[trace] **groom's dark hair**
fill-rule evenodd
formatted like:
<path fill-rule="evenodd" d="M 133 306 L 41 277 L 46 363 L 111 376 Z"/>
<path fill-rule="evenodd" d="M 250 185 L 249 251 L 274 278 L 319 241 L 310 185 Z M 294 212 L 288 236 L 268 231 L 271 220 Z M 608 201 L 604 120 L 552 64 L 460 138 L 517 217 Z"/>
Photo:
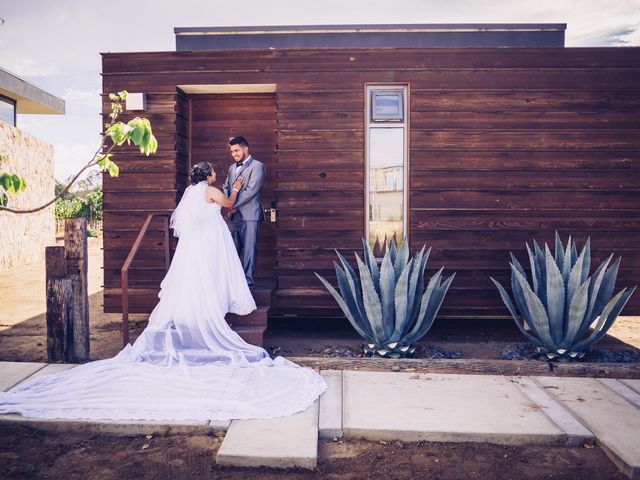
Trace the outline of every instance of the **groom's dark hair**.
<path fill-rule="evenodd" d="M 239 145 L 242 147 L 249 147 L 249 144 L 247 140 L 242 136 L 238 136 L 234 137 L 229 138 L 229 145 Z"/>

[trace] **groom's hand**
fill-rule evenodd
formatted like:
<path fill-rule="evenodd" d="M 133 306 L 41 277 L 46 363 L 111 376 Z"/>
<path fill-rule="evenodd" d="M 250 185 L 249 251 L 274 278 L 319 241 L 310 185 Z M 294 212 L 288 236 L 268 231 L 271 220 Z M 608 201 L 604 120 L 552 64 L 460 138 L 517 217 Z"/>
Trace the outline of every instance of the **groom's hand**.
<path fill-rule="evenodd" d="M 228 210 L 228 219 L 231 220 L 233 216 L 237 211 L 237 208 L 232 208 Z"/>

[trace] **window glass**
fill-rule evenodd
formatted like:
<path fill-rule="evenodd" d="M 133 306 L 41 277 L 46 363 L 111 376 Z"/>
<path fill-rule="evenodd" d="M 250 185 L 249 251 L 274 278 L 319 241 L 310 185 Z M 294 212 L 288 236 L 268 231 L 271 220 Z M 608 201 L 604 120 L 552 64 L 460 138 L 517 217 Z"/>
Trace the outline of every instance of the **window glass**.
<path fill-rule="evenodd" d="M 11 100 L 0 97 L 0 120 L 10 125 L 15 126 L 15 105 Z"/>
<path fill-rule="evenodd" d="M 389 240 L 395 235 L 398 241 L 402 240 L 404 233 L 403 225 L 404 201 L 404 128 L 371 128 L 369 134 L 369 242 L 373 248 L 377 242 L 379 246 L 384 245 L 385 236 Z"/>

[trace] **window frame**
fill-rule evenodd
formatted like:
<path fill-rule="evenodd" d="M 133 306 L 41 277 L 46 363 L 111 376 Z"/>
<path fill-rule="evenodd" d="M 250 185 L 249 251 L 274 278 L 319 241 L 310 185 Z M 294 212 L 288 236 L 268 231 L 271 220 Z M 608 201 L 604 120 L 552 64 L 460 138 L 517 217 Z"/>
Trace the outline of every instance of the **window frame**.
<path fill-rule="evenodd" d="M 370 175 L 370 129 L 387 128 L 403 128 L 403 199 L 402 220 L 403 236 L 409 241 L 410 236 L 408 216 L 409 212 L 409 147 L 409 129 L 410 121 L 408 108 L 410 87 L 409 83 L 365 83 L 365 103 L 364 107 L 365 117 L 365 137 L 364 160 L 365 175 L 364 190 L 365 212 L 364 237 L 368 244 L 370 239 L 370 186 L 371 182 Z M 373 121 L 372 103 L 373 91 L 400 91 L 402 95 L 403 121 Z"/>

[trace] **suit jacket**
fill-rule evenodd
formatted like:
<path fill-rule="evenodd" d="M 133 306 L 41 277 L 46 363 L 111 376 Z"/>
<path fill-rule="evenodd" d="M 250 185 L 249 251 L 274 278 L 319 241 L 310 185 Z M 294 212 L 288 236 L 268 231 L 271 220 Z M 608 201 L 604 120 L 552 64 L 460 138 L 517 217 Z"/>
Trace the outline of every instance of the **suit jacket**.
<path fill-rule="evenodd" d="M 244 184 L 237 197 L 234 206 L 242 215 L 244 221 L 262 221 L 265 219 L 263 207 L 261 203 L 261 193 L 262 187 L 266 178 L 266 169 L 261 162 L 250 156 L 244 162 L 242 166 L 237 168 L 235 162 L 229 167 L 228 173 L 222 188 L 223 193 L 229 197 L 231 192 L 232 186 L 236 179 L 241 175 L 244 180 Z"/>

